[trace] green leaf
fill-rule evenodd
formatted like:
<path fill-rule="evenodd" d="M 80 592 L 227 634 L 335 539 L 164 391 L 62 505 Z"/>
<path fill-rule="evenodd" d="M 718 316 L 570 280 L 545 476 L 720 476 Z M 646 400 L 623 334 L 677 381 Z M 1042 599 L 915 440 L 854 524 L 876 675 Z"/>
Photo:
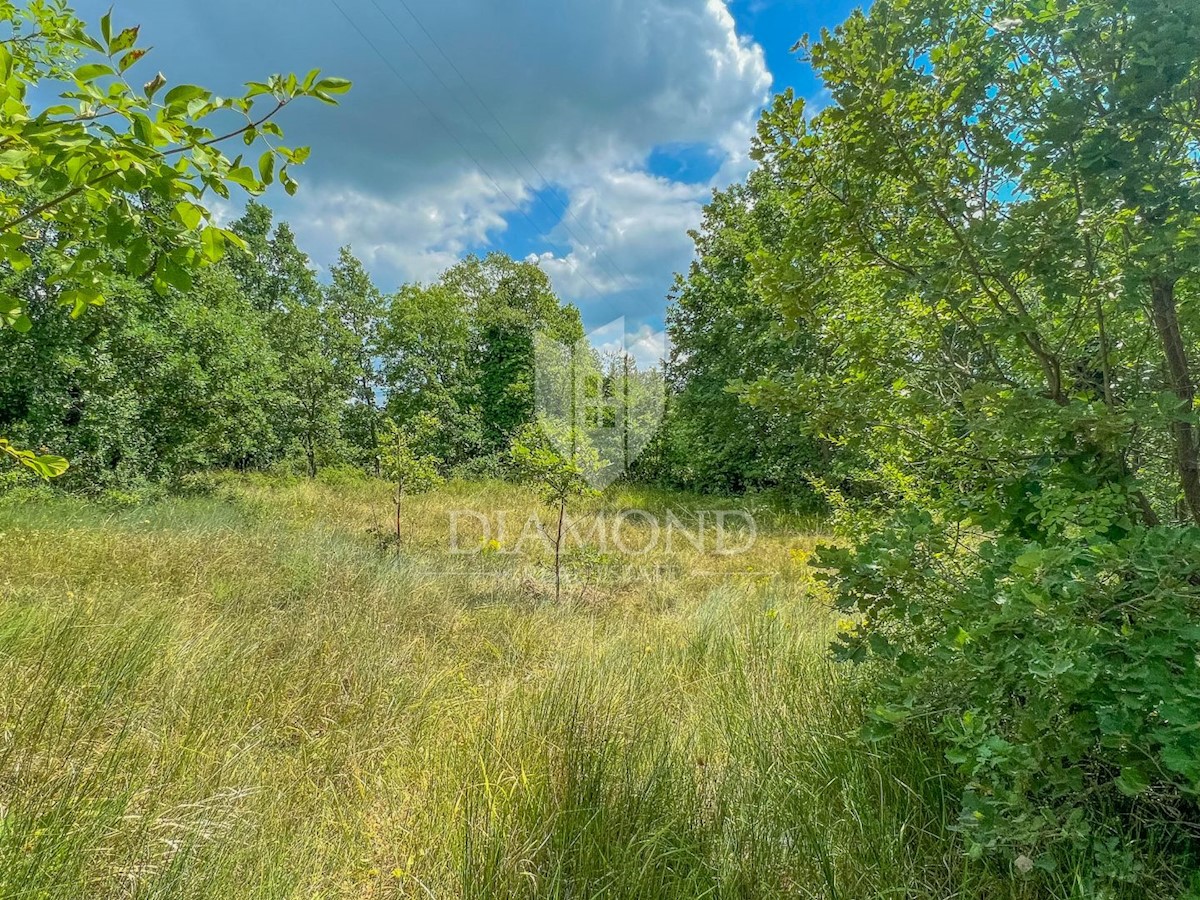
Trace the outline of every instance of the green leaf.
<path fill-rule="evenodd" d="M 134 277 L 141 277 L 150 269 L 151 243 L 147 236 L 141 235 L 130 244 L 126 257 L 126 266 L 130 274 Z"/>
<path fill-rule="evenodd" d="M 193 230 L 197 228 L 203 220 L 205 212 L 202 208 L 188 201 L 182 201 L 176 205 L 175 210 L 176 215 L 181 223 L 189 230 Z"/>
<path fill-rule="evenodd" d="M 275 155 L 273 151 L 269 150 L 262 154 L 259 160 L 259 172 L 261 180 L 265 184 L 272 184 L 275 164 Z"/>
<path fill-rule="evenodd" d="M 22 463 L 41 477 L 48 480 L 62 475 L 69 469 L 69 463 L 65 458 L 52 455 L 43 455 L 37 456 L 30 454 L 21 459 Z"/>
<path fill-rule="evenodd" d="M 155 268 L 156 281 L 155 285 L 161 294 L 165 292 L 166 287 L 172 287 L 181 292 L 188 292 L 191 288 L 193 283 L 190 271 L 175 262 L 167 256 L 160 256 Z"/>
<path fill-rule="evenodd" d="M 185 104 L 193 100 L 200 99 L 206 100 L 211 97 L 211 92 L 199 86 L 187 84 L 181 84 L 171 89 L 164 97 L 163 102 L 168 105 Z"/>
<path fill-rule="evenodd" d="M 319 80 L 314 86 L 315 91 L 327 94 L 342 94 L 348 92 L 352 86 L 352 82 L 343 78 L 334 78 L 332 77 Z"/>
<path fill-rule="evenodd" d="M 1146 774 L 1137 766 L 1124 766 L 1115 782 L 1119 790 L 1127 796 L 1133 797 L 1142 793 L 1150 787 L 1150 781 Z"/>
<path fill-rule="evenodd" d="M 113 69 L 109 65 L 98 63 L 90 63 L 79 67 L 74 74 L 76 79 L 81 82 L 89 82 L 101 77 L 108 76 L 115 74 Z"/>
<path fill-rule="evenodd" d="M 224 257 L 226 250 L 225 234 L 223 230 L 215 227 L 207 227 L 201 235 L 204 258 L 211 263 L 219 262 Z"/>
<path fill-rule="evenodd" d="M 240 166 L 230 171 L 226 180 L 252 191 L 259 189 L 259 183 L 250 167 Z"/>

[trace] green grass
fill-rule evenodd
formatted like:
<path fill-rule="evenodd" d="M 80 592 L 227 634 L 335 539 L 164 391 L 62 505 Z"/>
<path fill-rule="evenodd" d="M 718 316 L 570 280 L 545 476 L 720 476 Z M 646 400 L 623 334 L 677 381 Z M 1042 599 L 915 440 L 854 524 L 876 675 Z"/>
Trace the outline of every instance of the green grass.
<path fill-rule="evenodd" d="M 917 745 L 876 754 L 853 737 L 860 721 L 852 673 L 831 665 L 824 653 L 833 625 L 806 562 L 815 540 L 810 523 L 761 509 L 759 540 L 750 554 L 721 558 L 685 545 L 645 558 L 576 550 L 562 605 L 554 605 L 544 557 L 447 553 L 448 511 L 465 505 L 524 517 L 539 508 L 529 493 L 505 485 L 456 483 L 411 503 L 405 547 L 386 549 L 372 532 L 387 531 L 387 487 L 377 483 L 285 484 L 260 479 L 225 482 L 218 495 L 117 508 L 66 499 L 0 503 L 0 896 L 7 898 L 697 898 L 1034 897 L 1032 884 L 964 863 L 947 825 L 956 812 L 938 760 Z M 588 509 L 704 509 L 705 500 L 626 490 L 610 491 Z"/>

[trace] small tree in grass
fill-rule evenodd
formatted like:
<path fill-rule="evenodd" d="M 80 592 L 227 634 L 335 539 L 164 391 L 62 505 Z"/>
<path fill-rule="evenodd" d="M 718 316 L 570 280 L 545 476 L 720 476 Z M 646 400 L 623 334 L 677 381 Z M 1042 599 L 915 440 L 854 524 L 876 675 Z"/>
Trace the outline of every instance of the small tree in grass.
<path fill-rule="evenodd" d="M 515 469 L 523 479 L 538 487 L 544 501 L 557 510 L 557 525 L 554 540 L 555 603 L 561 601 L 561 561 L 566 509 L 571 499 L 598 494 L 588 481 L 588 472 L 600 470 L 599 460 L 593 450 L 577 445 L 573 454 L 562 455 L 542 427 L 531 425 L 523 428 L 514 439 L 510 452 Z"/>
<path fill-rule="evenodd" d="M 438 469 L 439 460 L 433 455 L 420 452 L 419 448 L 426 444 L 437 427 L 437 421 L 427 414 L 420 414 L 406 426 L 400 426 L 390 419 L 386 421 L 380 437 L 378 454 L 382 476 L 394 484 L 393 498 L 396 547 L 402 544 L 402 526 L 405 495 L 423 493 L 440 485 L 443 481 Z"/>

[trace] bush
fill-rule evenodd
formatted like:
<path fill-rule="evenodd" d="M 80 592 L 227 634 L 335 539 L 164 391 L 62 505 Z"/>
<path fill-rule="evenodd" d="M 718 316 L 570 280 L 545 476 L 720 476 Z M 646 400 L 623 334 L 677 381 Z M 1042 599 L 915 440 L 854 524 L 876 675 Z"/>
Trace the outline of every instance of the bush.
<path fill-rule="evenodd" d="M 1180 851 L 1200 820 L 1200 528 L 1148 527 L 1104 520 L 1105 499 L 1092 508 L 1081 498 L 1076 511 L 1082 521 L 1093 508 L 1097 528 L 1044 532 L 1035 540 L 1005 531 L 965 538 L 961 527 L 942 525 L 926 512 L 910 511 L 854 550 L 825 551 L 821 562 L 832 567 L 841 609 L 858 614 L 855 624 L 846 623 L 837 649 L 844 658 L 885 660 L 880 702 L 874 709 L 867 737 L 879 741 L 912 727 L 931 730 L 963 780 L 961 826 L 974 855 L 997 854 L 1022 870 L 1052 870 L 1082 853 L 1094 859 L 1094 891 L 1106 882 L 1138 880 L 1143 853 L 1150 847 Z"/>
<path fill-rule="evenodd" d="M 512 480 L 516 478 L 509 454 L 505 452 L 482 455 L 454 466 L 449 477 L 467 480 Z"/>
<path fill-rule="evenodd" d="M 361 484 L 368 480 L 368 475 L 363 470 L 351 465 L 335 465 L 318 469 L 317 482 L 332 487 L 343 487 Z"/>

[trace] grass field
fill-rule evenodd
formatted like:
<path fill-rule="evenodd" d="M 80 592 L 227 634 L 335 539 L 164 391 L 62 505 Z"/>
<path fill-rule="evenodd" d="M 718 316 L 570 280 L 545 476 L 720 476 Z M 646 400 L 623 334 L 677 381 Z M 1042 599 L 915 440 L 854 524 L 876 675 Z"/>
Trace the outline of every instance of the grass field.
<path fill-rule="evenodd" d="M 650 553 L 574 549 L 562 602 L 555 604 L 545 554 L 510 555 L 500 540 L 471 555 L 449 553 L 449 521 L 455 509 L 509 510 L 517 523 L 540 508 L 531 494 L 505 485 L 455 483 L 410 503 L 403 549 L 383 546 L 389 515 L 386 486 L 366 481 L 333 485 L 230 479 L 214 495 L 120 507 L 68 499 L 0 500 L 0 898 L 697 898 L 1037 896 L 1017 880 L 964 863 L 945 823 L 955 818 L 953 792 L 930 753 L 899 747 L 883 758 L 853 737 L 860 721 L 852 674 L 829 663 L 824 651 L 835 625 L 806 562 L 816 540 L 810 525 L 766 508 L 754 509 L 759 534 L 752 551 L 723 557 L 685 542 Z M 691 517 L 714 502 L 611 488 L 580 514 L 639 509 Z M 628 518 L 625 547 L 648 544 L 647 518 Z"/>

